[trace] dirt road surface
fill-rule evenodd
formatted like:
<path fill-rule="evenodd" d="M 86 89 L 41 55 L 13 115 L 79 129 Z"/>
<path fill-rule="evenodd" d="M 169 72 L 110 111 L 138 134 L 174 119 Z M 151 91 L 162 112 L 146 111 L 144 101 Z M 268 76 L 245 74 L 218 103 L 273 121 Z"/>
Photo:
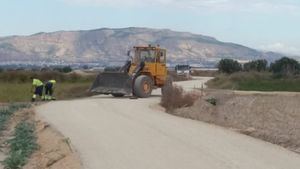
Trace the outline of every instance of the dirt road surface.
<path fill-rule="evenodd" d="M 155 91 L 156 95 L 150 98 L 133 100 L 126 98 L 119 99 L 108 96 L 99 96 L 86 99 L 70 101 L 59 101 L 53 102 L 37 107 L 37 112 L 47 121 L 51 124 L 63 134 L 70 139 L 72 144 L 76 147 L 82 160 L 83 166 L 87 169 L 299 169 L 300 163 L 300 156 L 281 147 L 230 131 L 220 127 L 200 122 L 174 116 L 164 113 L 157 105 L 160 99 L 159 92 Z M 188 82 L 177 83 L 191 89 L 195 86 L 200 85 L 208 79 L 206 78 L 197 78 L 199 79 Z"/>

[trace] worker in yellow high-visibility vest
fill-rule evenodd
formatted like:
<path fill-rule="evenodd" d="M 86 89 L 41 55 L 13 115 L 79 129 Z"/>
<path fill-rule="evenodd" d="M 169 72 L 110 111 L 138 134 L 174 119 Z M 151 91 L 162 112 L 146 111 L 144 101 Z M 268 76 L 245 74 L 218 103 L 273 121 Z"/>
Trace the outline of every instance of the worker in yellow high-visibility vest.
<path fill-rule="evenodd" d="M 36 101 L 37 96 L 40 96 L 41 99 L 43 95 L 43 82 L 41 80 L 31 77 L 32 81 L 32 86 L 31 91 L 33 92 L 32 101 L 32 102 Z"/>
<path fill-rule="evenodd" d="M 55 100 L 55 97 L 53 95 L 54 89 L 55 83 L 56 85 L 56 80 L 48 80 L 50 81 L 46 82 L 45 87 L 45 100 Z"/>

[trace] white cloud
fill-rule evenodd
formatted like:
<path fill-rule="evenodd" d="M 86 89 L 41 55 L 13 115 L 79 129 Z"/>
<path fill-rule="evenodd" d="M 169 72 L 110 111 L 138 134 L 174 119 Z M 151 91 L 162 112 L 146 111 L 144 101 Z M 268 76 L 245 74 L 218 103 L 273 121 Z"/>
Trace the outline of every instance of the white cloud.
<path fill-rule="evenodd" d="M 291 0 L 282 1 L 280 0 L 61 0 L 71 4 L 77 3 L 75 4 L 82 4 L 95 5 L 115 7 L 137 7 L 153 5 L 156 6 L 173 7 L 180 8 L 199 9 L 228 11 L 245 11 L 254 12 L 258 11 L 267 12 L 277 11 L 294 12 L 298 12 L 300 9 L 300 2 L 296 3 L 295 1 Z"/>
<path fill-rule="evenodd" d="M 278 43 L 269 44 L 260 46 L 260 49 L 267 51 L 271 51 L 278 52 L 285 54 L 295 55 L 300 56 L 300 47 L 291 46 L 283 43 L 277 42 Z"/>

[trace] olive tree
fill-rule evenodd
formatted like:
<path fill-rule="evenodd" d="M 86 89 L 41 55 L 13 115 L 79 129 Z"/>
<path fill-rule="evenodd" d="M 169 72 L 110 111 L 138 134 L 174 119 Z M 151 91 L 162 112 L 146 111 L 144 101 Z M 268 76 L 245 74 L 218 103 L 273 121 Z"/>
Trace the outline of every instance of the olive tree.
<path fill-rule="evenodd" d="M 299 62 L 294 59 L 286 57 L 284 57 L 280 59 L 275 61 L 275 62 L 270 65 L 270 69 L 274 74 L 278 74 L 286 76 L 298 74 L 300 70 L 300 67 Z"/>
<path fill-rule="evenodd" d="M 232 74 L 231 73 L 237 72 L 242 70 L 242 68 L 241 64 L 236 61 L 237 60 L 229 59 L 221 59 L 218 64 L 218 68 L 220 72 Z"/>
<path fill-rule="evenodd" d="M 250 61 L 250 62 L 244 64 L 244 70 L 247 71 L 256 71 L 260 72 L 262 71 L 266 71 L 267 67 L 267 62 L 268 64 L 267 60 L 263 59 L 261 59 L 259 60 Z"/>

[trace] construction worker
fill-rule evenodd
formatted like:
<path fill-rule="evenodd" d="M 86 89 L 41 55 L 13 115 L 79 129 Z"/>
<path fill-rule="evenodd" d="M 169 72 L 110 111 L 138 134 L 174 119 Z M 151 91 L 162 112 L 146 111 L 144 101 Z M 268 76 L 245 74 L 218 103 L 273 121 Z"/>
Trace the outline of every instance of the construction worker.
<path fill-rule="evenodd" d="M 43 99 L 48 100 L 55 100 L 55 97 L 52 96 L 54 91 L 54 86 L 56 83 L 56 81 L 54 80 L 48 80 L 50 81 L 46 82 L 45 87 L 45 98 Z"/>
<path fill-rule="evenodd" d="M 32 77 L 29 79 L 32 79 L 33 83 L 32 81 L 32 86 L 31 91 L 33 92 L 32 101 L 32 102 L 36 101 L 37 95 L 41 97 L 39 98 L 42 98 L 43 92 L 43 82 L 40 80 Z"/>

